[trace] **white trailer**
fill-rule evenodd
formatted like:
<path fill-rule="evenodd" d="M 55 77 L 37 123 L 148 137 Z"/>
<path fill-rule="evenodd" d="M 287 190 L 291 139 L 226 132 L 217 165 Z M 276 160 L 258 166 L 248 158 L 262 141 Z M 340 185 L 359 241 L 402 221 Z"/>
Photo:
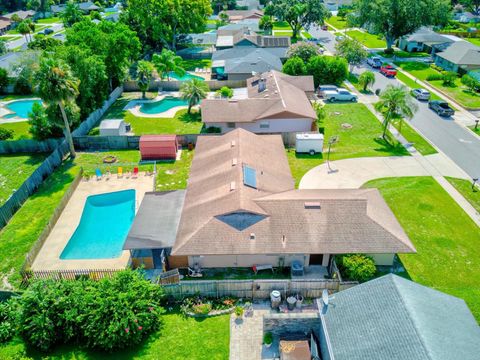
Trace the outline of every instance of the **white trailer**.
<path fill-rule="evenodd" d="M 312 155 L 316 153 L 322 153 L 324 138 L 323 134 L 317 133 L 300 133 L 296 135 L 296 153 L 308 153 Z"/>

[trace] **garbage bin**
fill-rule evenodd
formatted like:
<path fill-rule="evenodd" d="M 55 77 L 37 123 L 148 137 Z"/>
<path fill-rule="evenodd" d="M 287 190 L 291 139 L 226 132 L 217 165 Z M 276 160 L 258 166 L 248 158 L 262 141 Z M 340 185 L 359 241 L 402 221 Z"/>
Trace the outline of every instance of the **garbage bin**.
<path fill-rule="evenodd" d="M 280 291 L 276 290 L 273 290 L 270 295 L 271 301 L 271 307 L 274 309 L 278 308 L 280 306 L 281 300 L 281 295 Z"/>

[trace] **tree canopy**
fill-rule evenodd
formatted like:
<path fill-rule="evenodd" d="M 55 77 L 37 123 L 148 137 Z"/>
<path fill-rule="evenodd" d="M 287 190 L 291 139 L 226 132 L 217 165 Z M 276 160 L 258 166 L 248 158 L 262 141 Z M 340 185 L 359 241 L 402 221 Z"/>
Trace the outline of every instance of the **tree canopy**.
<path fill-rule="evenodd" d="M 317 0 L 272 0 L 267 7 L 268 9 L 267 13 L 272 14 L 280 20 L 285 21 L 290 25 L 293 31 L 292 38 L 296 38 L 303 26 L 307 30 L 314 24 L 322 24 L 326 18 L 328 18 L 330 14 L 323 4 Z"/>
<path fill-rule="evenodd" d="M 63 22 L 65 27 L 70 27 L 74 24 L 83 20 L 84 16 L 77 3 L 71 0 L 66 3 L 66 5 L 64 11 L 60 14 L 60 18 L 61 18 Z"/>
<path fill-rule="evenodd" d="M 340 56 L 345 58 L 351 67 L 350 71 L 353 71 L 353 67 L 360 65 L 362 61 L 363 61 L 368 57 L 368 53 L 360 42 L 354 39 L 345 38 L 341 41 L 337 42 L 336 46 L 337 54 Z"/>
<path fill-rule="evenodd" d="M 396 40 L 403 36 L 414 32 L 423 26 L 441 24 L 445 24 L 449 18 L 451 5 L 449 0 L 358 0 L 355 4 L 356 9 L 355 14 L 358 25 L 370 29 L 374 32 L 384 34 L 386 39 L 388 49 L 390 49 Z"/>
<path fill-rule="evenodd" d="M 305 75 L 307 71 L 307 69 L 305 63 L 300 57 L 296 56 L 295 56 L 288 59 L 283 66 L 282 71 L 287 74 L 290 75 L 294 76 Z"/>

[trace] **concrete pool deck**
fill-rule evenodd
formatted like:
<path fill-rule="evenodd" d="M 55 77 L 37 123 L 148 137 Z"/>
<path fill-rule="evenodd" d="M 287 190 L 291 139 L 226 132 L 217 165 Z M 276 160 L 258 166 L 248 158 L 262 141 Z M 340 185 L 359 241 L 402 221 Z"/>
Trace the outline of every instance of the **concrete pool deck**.
<path fill-rule="evenodd" d="M 130 257 L 129 251 L 123 251 L 119 258 L 109 259 L 60 260 L 60 255 L 75 231 L 80 221 L 87 196 L 130 189 L 136 189 L 136 210 L 137 212 L 145 193 L 153 190 L 154 177 L 145 175 L 142 171 L 137 178 L 128 178 L 124 177 L 119 179 L 116 175 L 112 175 L 109 179 L 81 181 L 66 206 L 50 234 L 38 254 L 32 266 L 32 270 L 67 270 L 90 269 L 124 269 L 128 264 Z"/>

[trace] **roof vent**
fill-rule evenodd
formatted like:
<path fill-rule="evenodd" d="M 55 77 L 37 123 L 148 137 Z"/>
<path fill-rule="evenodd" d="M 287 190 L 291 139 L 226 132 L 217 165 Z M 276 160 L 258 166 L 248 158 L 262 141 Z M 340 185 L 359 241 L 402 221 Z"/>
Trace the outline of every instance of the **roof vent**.
<path fill-rule="evenodd" d="M 235 147 L 235 142 L 233 139 L 231 142 L 231 146 L 232 148 Z"/>
<path fill-rule="evenodd" d="M 236 182 L 234 181 L 233 180 L 230 184 L 230 191 L 232 191 L 236 189 Z"/>
<path fill-rule="evenodd" d="M 237 158 L 233 158 L 232 161 L 232 166 L 236 166 L 237 164 Z"/>
<path fill-rule="evenodd" d="M 305 202 L 304 205 L 305 209 L 319 209 L 321 208 L 320 203 L 321 202 Z"/>
<path fill-rule="evenodd" d="M 258 87 L 258 91 L 259 93 L 265 91 L 267 87 L 266 80 L 267 79 L 262 78 L 260 80 L 259 78 Z"/>
<path fill-rule="evenodd" d="M 250 240 L 255 240 L 256 238 L 256 237 L 255 233 L 250 233 Z"/>

